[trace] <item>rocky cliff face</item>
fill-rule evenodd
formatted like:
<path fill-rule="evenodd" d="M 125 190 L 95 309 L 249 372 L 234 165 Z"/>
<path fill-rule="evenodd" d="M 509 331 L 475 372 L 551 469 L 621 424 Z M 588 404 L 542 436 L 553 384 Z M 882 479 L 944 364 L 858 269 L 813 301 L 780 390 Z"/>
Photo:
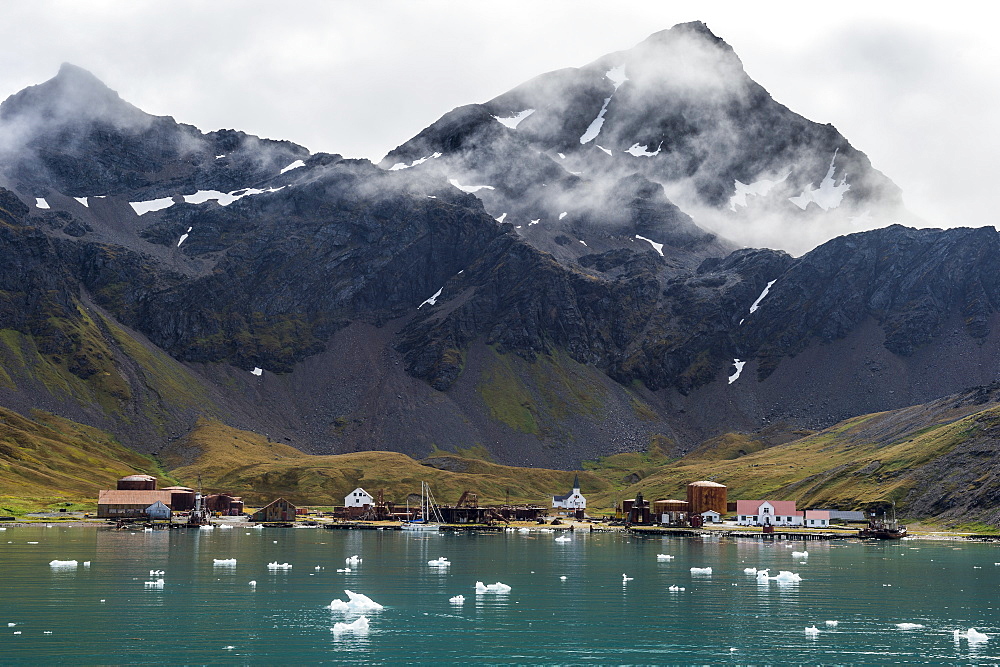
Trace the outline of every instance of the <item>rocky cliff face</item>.
<path fill-rule="evenodd" d="M 65 65 L 55 79 L 19 93 L 0 105 L 0 248 L 0 402 L 17 410 L 38 406 L 110 430 L 142 451 L 153 451 L 187 431 L 202 413 L 318 453 L 389 448 L 421 456 L 434 449 L 484 445 L 501 461 L 569 468 L 597 455 L 656 447 L 678 454 L 708 435 L 779 421 L 819 427 L 856 414 L 927 400 L 994 379 L 998 302 L 995 230 L 914 230 L 898 226 L 837 238 L 796 259 L 784 251 L 742 248 L 707 229 L 725 217 L 732 230 L 762 228 L 775 220 L 832 233 L 851 215 L 898 208 L 899 191 L 832 127 L 815 125 L 784 108 L 747 77 L 731 48 L 697 23 L 656 34 L 632 50 L 607 56 L 586 67 L 546 74 L 487 103 L 458 108 L 389 155 L 381 166 L 224 130 L 210 133 L 135 109 L 83 70 Z"/>

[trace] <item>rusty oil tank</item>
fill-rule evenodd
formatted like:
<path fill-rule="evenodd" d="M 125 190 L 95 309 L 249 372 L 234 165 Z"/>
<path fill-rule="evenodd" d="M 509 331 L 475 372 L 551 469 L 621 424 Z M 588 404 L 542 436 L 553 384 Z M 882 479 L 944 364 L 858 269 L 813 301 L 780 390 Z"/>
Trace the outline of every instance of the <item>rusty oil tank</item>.
<path fill-rule="evenodd" d="M 141 474 L 135 474 L 120 478 L 117 482 L 117 490 L 156 490 L 156 478 L 149 475 Z"/>
<path fill-rule="evenodd" d="M 699 514 L 708 510 L 713 510 L 724 516 L 727 511 L 727 486 L 715 482 L 702 480 L 690 483 L 687 487 L 687 499 L 689 506 L 689 511 L 691 515 Z"/>

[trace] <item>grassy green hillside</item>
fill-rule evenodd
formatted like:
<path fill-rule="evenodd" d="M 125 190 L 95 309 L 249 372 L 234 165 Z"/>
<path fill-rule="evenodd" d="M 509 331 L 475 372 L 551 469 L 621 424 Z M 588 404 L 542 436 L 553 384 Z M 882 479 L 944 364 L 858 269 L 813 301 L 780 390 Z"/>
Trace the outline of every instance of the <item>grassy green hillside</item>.
<path fill-rule="evenodd" d="M 106 432 L 38 411 L 34 412 L 31 419 L 0 407 L 0 510 L 8 514 L 18 514 L 28 509 L 64 506 L 96 508 L 97 490 L 105 488 L 113 488 L 117 479 L 125 475 L 141 472 L 156 476 L 165 484 L 175 481 L 160 469 L 154 460 L 123 446 Z"/>
<path fill-rule="evenodd" d="M 403 504 L 410 493 L 419 493 L 421 480 L 428 482 L 440 503 L 454 503 L 466 489 L 477 493 L 481 503 L 502 503 L 509 496 L 511 502 L 548 503 L 550 494 L 567 492 L 572 483 L 574 472 L 503 466 L 480 459 L 445 454 L 433 456 L 423 464 L 403 454 L 383 451 L 361 452 L 337 455 L 309 455 L 283 444 L 271 442 L 262 436 L 229 427 L 214 421 L 202 420 L 188 436 L 163 451 L 164 461 L 174 475 L 190 484 L 200 479 L 204 491 L 224 490 L 244 497 L 249 504 L 257 504 L 282 496 L 297 504 L 320 505 L 342 504 L 345 495 L 360 485 L 373 494 L 383 488 L 386 500 Z M 589 489 L 609 491 L 612 485 L 595 475 L 583 473 L 580 480 Z"/>

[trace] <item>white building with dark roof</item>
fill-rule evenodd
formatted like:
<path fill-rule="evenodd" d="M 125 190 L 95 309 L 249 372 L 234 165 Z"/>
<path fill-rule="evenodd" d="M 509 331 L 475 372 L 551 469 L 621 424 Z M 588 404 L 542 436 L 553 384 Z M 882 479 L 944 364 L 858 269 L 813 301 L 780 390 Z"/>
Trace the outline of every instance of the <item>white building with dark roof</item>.
<path fill-rule="evenodd" d="M 574 479 L 572 492 L 564 495 L 554 495 L 552 498 L 552 507 L 558 509 L 581 510 L 586 508 L 586 499 L 580 492 L 579 476 L 577 474 Z"/>
<path fill-rule="evenodd" d="M 345 507 L 364 507 L 374 505 L 374 500 L 373 496 L 360 487 L 359 487 L 346 495 L 344 503 Z"/>

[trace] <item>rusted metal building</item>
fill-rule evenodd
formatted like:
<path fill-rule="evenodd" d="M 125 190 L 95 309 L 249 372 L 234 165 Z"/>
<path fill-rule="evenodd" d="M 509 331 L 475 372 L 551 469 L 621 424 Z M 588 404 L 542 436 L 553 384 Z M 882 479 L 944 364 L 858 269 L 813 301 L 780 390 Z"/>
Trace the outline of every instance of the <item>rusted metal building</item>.
<path fill-rule="evenodd" d="M 156 478 L 145 474 L 133 474 L 119 479 L 117 482 L 117 490 L 136 490 L 149 491 L 156 490 Z"/>
<path fill-rule="evenodd" d="M 687 525 L 689 520 L 689 503 L 683 500 L 669 499 L 656 500 L 652 504 L 652 513 L 654 520 L 662 524 L 667 525 L 678 526 Z"/>
<path fill-rule="evenodd" d="M 628 499 L 623 501 L 623 511 L 626 522 L 636 525 L 648 525 L 652 523 L 650 503 L 644 499 L 641 492 L 633 499 Z"/>
<path fill-rule="evenodd" d="M 727 511 L 727 487 L 715 482 L 702 480 L 691 483 L 687 486 L 687 498 L 689 515 L 696 515 L 708 510 L 713 510 L 724 516 Z"/>
<path fill-rule="evenodd" d="M 228 516 L 239 516 L 243 514 L 245 508 L 244 503 L 241 497 L 236 497 L 223 493 L 219 493 L 207 495 L 204 499 L 204 505 L 206 510 L 213 513 L 218 513 Z"/>
<path fill-rule="evenodd" d="M 142 490 L 103 490 L 99 492 L 97 517 L 102 518 L 146 518 L 146 509 L 158 501 L 169 507 L 172 500 L 172 495 L 170 491 Z"/>
<path fill-rule="evenodd" d="M 196 492 L 192 489 L 188 487 L 178 486 L 172 486 L 161 489 L 161 491 L 168 491 L 171 495 L 171 506 L 174 511 L 185 511 L 194 509 L 196 502 Z"/>
<path fill-rule="evenodd" d="M 259 523 L 282 522 L 292 522 L 296 520 L 296 506 L 282 498 L 278 498 L 251 515 L 250 520 Z"/>

